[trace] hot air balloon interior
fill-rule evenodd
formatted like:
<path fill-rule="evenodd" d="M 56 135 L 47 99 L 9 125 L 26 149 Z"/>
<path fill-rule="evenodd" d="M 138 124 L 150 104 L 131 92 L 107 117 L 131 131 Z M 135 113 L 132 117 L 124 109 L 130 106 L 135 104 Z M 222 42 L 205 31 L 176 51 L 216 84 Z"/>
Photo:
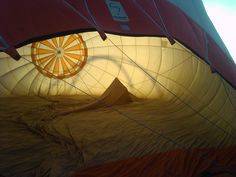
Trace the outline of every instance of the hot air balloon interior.
<path fill-rule="evenodd" d="M 0 21 L 3 21 L 0 32 L 0 176 L 7 177 L 128 177 L 196 177 L 221 175 L 225 176 L 236 176 L 236 68 L 233 60 L 208 17 L 201 1 L 192 0 L 186 3 L 180 0 L 170 0 L 166 1 L 114 0 L 85 1 L 65 0 L 36 1 L 24 0 L 25 8 L 29 12 L 17 8 L 21 2 L 14 0 L 4 1 L 0 8 Z"/>

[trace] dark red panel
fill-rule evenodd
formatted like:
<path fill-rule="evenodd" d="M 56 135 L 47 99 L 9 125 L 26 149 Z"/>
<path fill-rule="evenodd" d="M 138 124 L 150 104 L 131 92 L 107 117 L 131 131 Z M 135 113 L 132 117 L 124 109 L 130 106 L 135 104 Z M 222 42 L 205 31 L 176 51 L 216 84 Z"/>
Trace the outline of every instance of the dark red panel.
<path fill-rule="evenodd" d="M 161 153 L 157 155 L 152 155 L 136 158 L 130 158 L 126 160 L 120 161 L 115 162 L 79 171 L 73 177 L 212 177 L 217 175 L 225 176 L 223 177 L 229 176 L 236 175 L 236 147 L 230 147 L 232 148 L 218 149 L 201 149 L 183 150 L 179 150 Z"/>
<path fill-rule="evenodd" d="M 226 55 L 209 36 L 209 53 L 208 57 L 206 56 L 205 33 L 197 24 L 188 17 L 179 9 L 175 6 L 167 1 L 158 1 L 158 7 L 161 17 L 157 14 L 157 10 L 154 5 L 153 1 L 145 0 L 119 0 L 128 16 L 129 20 L 123 22 L 114 20 L 109 10 L 105 0 L 66 0 L 80 15 L 77 13 L 62 0 L 2 0 L 0 8 L 0 22 L 1 20 L 0 36 L 7 42 L 10 47 L 18 47 L 33 41 L 60 35 L 82 31 L 96 30 L 96 28 L 100 28 L 106 32 L 127 35 L 162 36 L 166 36 L 165 29 L 163 32 L 163 25 L 162 20 L 171 36 L 182 43 L 207 62 L 212 65 L 212 68 L 227 80 L 232 86 L 236 88 L 236 68 L 234 63 L 228 59 Z M 12 55 L 15 55 L 13 50 Z"/>

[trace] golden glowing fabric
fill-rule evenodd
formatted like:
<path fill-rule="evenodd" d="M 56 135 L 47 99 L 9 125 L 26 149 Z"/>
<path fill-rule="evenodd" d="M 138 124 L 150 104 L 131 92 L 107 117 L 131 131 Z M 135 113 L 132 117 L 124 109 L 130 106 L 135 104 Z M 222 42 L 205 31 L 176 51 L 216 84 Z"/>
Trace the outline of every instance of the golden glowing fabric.
<path fill-rule="evenodd" d="M 230 86 L 217 74 L 211 73 L 209 66 L 200 59 L 185 47 L 178 43 L 171 46 L 166 38 L 154 37 L 132 37 L 113 35 L 108 34 L 108 39 L 104 42 L 96 32 L 84 33 L 55 38 L 35 43 L 22 47 L 18 51 L 24 57 L 19 61 L 14 61 L 4 53 L 0 53 L 0 92 L 1 96 L 14 95 L 39 95 L 43 96 L 56 95 L 101 95 L 108 87 L 116 77 L 125 85 L 130 93 L 140 98 L 169 100 L 174 98 L 193 106 L 196 110 L 206 108 L 218 112 L 226 117 L 232 117 L 233 106 L 234 102 L 231 97 L 235 94 L 235 90 Z"/>
<path fill-rule="evenodd" d="M 43 135 L 37 136 L 44 147 L 45 141 L 40 137 L 54 137 L 60 140 L 66 137 L 76 145 L 76 153 L 72 154 L 73 158 L 68 157 L 70 164 L 74 158 L 76 166 L 81 168 L 134 157 L 139 157 L 144 155 L 182 148 L 184 149 L 214 147 L 218 148 L 235 146 L 236 128 L 235 120 L 236 114 L 236 91 L 217 74 L 212 73 L 208 65 L 188 49 L 179 43 L 170 45 L 166 38 L 156 37 L 131 37 L 107 34 L 107 40 L 103 41 L 95 31 L 55 38 L 27 45 L 18 49 L 22 57 L 21 61 L 15 61 L 5 54 L 0 52 L 0 95 L 4 97 L 21 95 L 25 97 L 9 99 L 3 97 L 1 103 L 3 119 L 16 117 L 16 121 L 24 121 L 20 124 L 28 125 L 27 130 L 35 130 Z M 6 126 L 2 127 L 1 139 L 6 139 L 4 147 L 9 147 L 9 143 L 13 143 L 14 152 L 9 150 L 10 155 L 20 151 L 14 145 L 25 142 L 18 138 L 28 136 L 28 132 L 17 132 L 17 139 L 7 141 L 10 133 L 15 134 L 15 125 L 10 121 L 6 122 Z M 104 93 L 109 96 L 105 103 L 105 108 L 98 107 L 97 102 L 84 111 L 79 111 L 78 107 L 85 104 L 80 99 L 85 95 L 96 96 L 100 96 Z M 146 102 L 136 102 L 123 106 L 111 106 L 117 99 L 130 101 L 133 96 Z M 52 95 L 69 95 L 73 97 L 72 101 L 67 101 L 65 96 L 55 101 L 50 101 Z M 13 160 L 11 159 L 5 163 L 7 167 L 12 167 Z M 44 150 L 48 159 L 49 150 L 48 145 Z M 45 96 L 49 99 L 43 99 L 29 96 Z M 27 140 L 28 145 L 32 148 L 32 140 Z M 29 157 L 24 155 L 29 151 L 22 150 L 22 156 Z M 112 89 L 108 89 L 115 78 Z M 59 166 L 65 165 L 64 160 Z M 28 169 L 28 164 L 21 162 L 25 165 Z M 45 169 L 50 168 L 45 164 Z M 61 154 L 71 154 L 69 153 L 57 153 Z M 60 114 L 65 112 L 70 114 Z M 122 87 L 118 80 L 122 83 Z"/>
<path fill-rule="evenodd" d="M 183 90 L 191 90 L 191 92 L 197 92 L 202 93 L 205 86 L 211 85 L 212 80 L 222 80 L 217 75 L 211 73 L 208 66 L 198 58 L 190 51 L 178 43 L 172 46 L 168 42 L 165 38 L 151 37 L 128 37 L 112 35 L 108 35 L 108 40 L 103 41 L 95 31 L 78 35 L 76 34 L 33 43 L 19 49 L 20 54 L 28 60 L 23 59 L 18 62 L 14 61 L 4 53 L 0 53 L 1 64 L 0 79 L 2 96 L 11 94 L 18 95 L 66 95 L 83 94 L 80 90 L 92 95 L 96 94 L 100 95 L 108 87 L 115 77 L 122 81 L 128 88 L 130 92 L 140 97 L 150 98 L 159 97 L 162 93 L 162 87 L 155 80 L 161 83 L 170 89 L 175 88 L 175 90 L 182 93 Z M 79 89 L 74 88 L 62 81 L 55 78 L 61 79 L 65 78 L 66 81 L 72 84 Z M 137 67 L 136 63 L 141 67 Z"/>
<path fill-rule="evenodd" d="M 73 76 L 79 72 L 85 64 L 87 57 L 87 49 L 85 43 L 80 35 L 75 34 L 73 35 L 53 38 L 51 39 L 33 43 L 31 49 L 32 47 L 32 58 L 33 62 L 38 70 L 38 71 L 47 76 L 56 78 L 61 79 Z"/>

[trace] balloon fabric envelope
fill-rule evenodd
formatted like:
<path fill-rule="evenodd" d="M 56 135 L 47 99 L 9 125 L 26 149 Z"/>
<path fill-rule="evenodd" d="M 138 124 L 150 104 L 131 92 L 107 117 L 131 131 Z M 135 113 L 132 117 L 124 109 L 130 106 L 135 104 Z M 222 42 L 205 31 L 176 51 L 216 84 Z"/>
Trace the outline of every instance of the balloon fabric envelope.
<path fill-rule="evenodd" d="M 224 175 L 235 175 L 236 161 L 235 139 L 236 135 L 236 68 L 233 60 L 206 13 L 201 1 L 165 0 L 41 0 L 3 0 L 0 7 L 0 78 L 1 114 L 0 159 L 4 159 L 0 166 L 0 173 L 4 176 L 26 177 L 47 175 L 51 177 L 78 176 L 147 176 L 151 177 L 164 176 L 195 176 L 214 175 L 220 173 Z"/>

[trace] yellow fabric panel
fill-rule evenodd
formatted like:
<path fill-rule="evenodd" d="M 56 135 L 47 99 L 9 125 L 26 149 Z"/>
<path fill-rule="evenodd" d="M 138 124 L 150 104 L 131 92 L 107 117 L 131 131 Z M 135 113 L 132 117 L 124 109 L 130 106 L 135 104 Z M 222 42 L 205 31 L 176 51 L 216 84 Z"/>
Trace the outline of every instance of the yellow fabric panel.
<path fill-rule="evenodd" d="M 42 40 L 42 44 L 43 44 L 48 47 L 52 49 L 55 49 L 55 45 L 54 47 L 48 40 L 44 40 L 43 42 Z"/>
<path fill-rule="evenodd" d="M 76 45 L 77 46 L 73 46 L 66 49 L 65 51 L 69 51 L 80 50 L 82 48 L 80 46 Z"/>
<path fill-rule="evenodd" d="M 82 95 L 86 94 L 93 95 L 101 95 L 116 77 L 126 86 L 130 93 L 140 98 L 170 100 L 176 97 L 198 109 L 203 109 L 206 107 L 215 111 L 232 109 L 231 102 L 235 102 L 235 100 L 227 101 L 235 91 L 217 74 L 211 73 L 209 66 L 200 59 L 189 50 L 177 42 L 177 43 L 171 46 L 166 38 L 152 37 L 135 37 L 121 36 L 108 34 L 108 39 L 104 42 L 96 32 L 80 33 L 80 35 L 87 48 L 88 58 L 81 70 L 75 75 L 70 75 L 62 80 L 53 78 L 50 74 L 46 75 L 42 75 L 30 61 L 32 61 L 31 54 L 33 50 L 45 51 L 51 49 L 52 52 L 57 45 L 66 47 L 68 51 L 76 46 L 76 37 L 71 35 L 44 41 L 46 48 L 35 49 L 31 44 L 23 47 L 18 50 L 21 55 L 25 57 L 27 61 L 22 58 L 19 62 L 13 60 L 3 53 L 0 54 L 1 69 L 0 74 L 1 96 L 14 95 L 75 95 L 73 94 Z M 80 50 L 74 50 L 67 54 L 70 57 L 65 57 L 65 61 L 57 62 L 48 59 L 50 55 L 42 57 L 39 61 L 46 69 L 58 72 L 59 69 L 66 74 L 77 65 L 76 59 L 80 56 Z"/>
<path fill-rule="evenodd" d="M 64 41 L 64 37 L 59 37 L 59 46 L 62 46 Z"/>
<path fill-rule="evenodd" d="M 57 38 L 52 38 L 52 41 L 55 47 L 58 47 L 58 43 Z"/>
<path fill-rule="evenodd" d="M 38 63 L 41 64 L 42 64 L 50 60 L 53 56 L 54 55 L 50 55 L 45 57 L 44 57 L 38 60 Z"/>
<path fill-rule="evenodd" d="M 76 38 L 72 35 L 70 35 L 67 40 L 63 46 L 65 48 L 71 44 L 72 42 L 76 40 Z"/>

